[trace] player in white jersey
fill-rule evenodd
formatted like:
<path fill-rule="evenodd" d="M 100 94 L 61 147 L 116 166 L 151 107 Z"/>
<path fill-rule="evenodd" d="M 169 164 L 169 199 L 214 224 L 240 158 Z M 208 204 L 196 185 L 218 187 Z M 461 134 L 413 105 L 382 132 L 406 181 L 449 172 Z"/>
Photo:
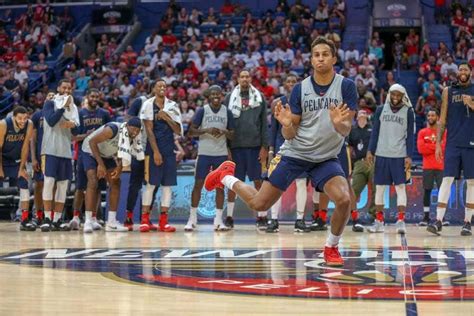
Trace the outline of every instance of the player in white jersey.
<path fill-rule="evenodd" d="M 254 211 L 265 211 L 274 204 L 293 181 L 303 172 L 307 172 L 314 186 L 318 191 L 326 193 L 336 204 L 324 252 L 324 260 L 328 266 L 342 266 L 344 262 L 338 250 L 338 244 L 350 214 L 350 196 L 348 184 L 341 166 L 337 158 L 345 138 L 350 132 L 357 104 L 357 94 L 354 82 L 335 73 L 333 67 L 337 60 L 336 48 L 332 41 L 319 37 L 311 45 L 311 62 L 315 73 L 294 86 L 290 99 L 290 106 L 277 103 L 275 116 L 282 126 L 282 134 L 286 140 L 277 156 L 271 162 L 268 181 L 265 181 L 259 191 L 234 177 L 235 164 L 227 160 L 217 169 L 209 174 L 205 181 L 205 188 L 210 191 L 225 186 L 235 192 Z"/>

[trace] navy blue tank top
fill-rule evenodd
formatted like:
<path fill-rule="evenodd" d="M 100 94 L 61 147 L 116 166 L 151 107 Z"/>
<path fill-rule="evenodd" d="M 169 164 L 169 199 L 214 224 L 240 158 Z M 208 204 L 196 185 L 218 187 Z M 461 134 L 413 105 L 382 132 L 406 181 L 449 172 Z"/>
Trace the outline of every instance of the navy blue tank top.
<path fill-rule="evenodd" d="M 162 156 L 174 156 L 174 134 L 172 130 L 168 124 L 163 120 L 156 118 L 160 110 L 156 104 L 154 104 L 153 109 L 153 117 L 154 115 L 153 124 L 153 130 L 159 150 Z M 152 153 L 151 147 L 148 142 L 147 147 L 147 154 L 151 155 Z"/>
<path fill-rule="evenodd" d="M 473 124 L 474 120 L 474 111 L 470 110 L 463 102 L 462 97 L 463 94 L 474 96 L 474 85 L 471 84 L 465 87 L 461 86 L 453 86 L 449 88 L 448 97 L 447 129 L 447 146 L 467 147 L 474 148 L 474 139 L 471 139 L 474 135 L 472 131 L 474 128 Z"/>
<path fill-rule="evenodd" d="M 26 133 L 28 126 L 28 121 L 23 129 L 16 131 L 14 127 L 13 118 L 11 117 L 6 119 L 7 129 L 4 139 L 3 147 L 2 152 L 3 165 L 14 165 L 20 162 L 21 156 L 21 151 L 24 140 L 25 142 Z"/>

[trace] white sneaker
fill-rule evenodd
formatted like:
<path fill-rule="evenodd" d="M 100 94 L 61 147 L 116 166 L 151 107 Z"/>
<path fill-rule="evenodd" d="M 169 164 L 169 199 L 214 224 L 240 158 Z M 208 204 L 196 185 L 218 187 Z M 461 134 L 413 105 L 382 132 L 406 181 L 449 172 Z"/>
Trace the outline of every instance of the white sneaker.
<path fill-rule="evenodd" d="M 73 230 L 79 230 L 80 226 L 80 221 L 78 217 L 74 217 L 69 223 L 69 225 L 72 231 Z"/>
<path fill-rule="evenodd" d="M 404 221 L 402 220 L 398 220 L 396 223 L 396 229 L 398 234 L 405 234 L 406 232 L 406 225 Z"/>
<path fill-rule="evenodd" d="M 191 232 L 197 229 L 197 220 L 190 217 L 188 220 L 188 221 L 184 228 L 185 232 Z"/>
<path fill-rule="evenodd" d="M 384 232 L 384 223 L 378 220 L 375 220 L 373 226 L 367 228 L 368 232 L 373 233 L 377 233 Z"/>
<path fill-rule="evenodd" d="M 97 218 L 92 218 L 91 223 L 93 230 L 100 230 L 102 229 L 102 225 L 98 222 Z"/>
<path fill-rule="evenodd" d="M 86 233 L 92 233 L 93 231 L 93 229 L 92 222 L 90 221 L 85 220 L 87 221 L 84 223 L 83 232 Z"/>
<path fill-rule="evenodd" d="M 107 222 L 106 226 L 105 231 L 110 232 L 128 232 L 128 228 L 117 222 L 113 223 Z"/>

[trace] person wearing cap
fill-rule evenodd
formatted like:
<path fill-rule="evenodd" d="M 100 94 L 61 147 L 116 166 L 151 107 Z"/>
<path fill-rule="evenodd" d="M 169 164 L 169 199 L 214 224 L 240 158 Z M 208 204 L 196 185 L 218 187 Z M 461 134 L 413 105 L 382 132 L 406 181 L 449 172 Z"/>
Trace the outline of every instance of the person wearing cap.
<path fill-rule="evenodd" d="M 406 230 L 405 221 L 405 214 L 407 202 L 406 183 L 409 177 L 412 162 L 411 157 L 414 145 L 414 113 L 411 102 L 405 88 L 399 84 L 395 84 L 390 87 L 385 104 L 377 108 L 374 119 L 374 125 L 369 144 L 369 149 L 366 157 L 368 164 L 373 164 L 375 159 L 374 182 L 376 186 L 376 193 L 375 197 L 376 209 L 376 219 L 373 226 L 369 228 L 369 232 L 384 232 L 384 217 L 383 213 L 384 205 L 384 194 L 386 186 L 394 185 L 397 195 L 398 219 L 396 224 L 397 228 L 397 233 L 405 234 Z"/>
<path fill-rule="evenodd" d="M 109 197 L 109 213 L 106 227 L 106 231 L 117 232 L 127 232 L 128 228 L 119 223 L 116 219 L 116 214 L 119 200 L 120 188 L 120 176 L 122 169 L 122 165 L 126 165 L 130 164 L 132 155 L 139 159 L 143 160 L 144 156 L 140 133 L 141 129 L 141 119 L 134 117 L 125 123 L 111 122 L 104 125 L 89 135 L 85 138 L 82 145 L 83 154 L 83 163 L 87 176 L 87 186 L 85 200 L 86 220 L 84 226 L 84 233 L 90 233 L 93 231 L 92 220 L 92 210 L 96 208 L 96 203 L 98 184 L 99 180 L 105 178 L 110 186 Z"/>
<path fill-rule="evenodd" d="M 369 123 L 368 118 L 368 114 L 366 110 L 359 110 L 357 114 L 357 124 L 352 129 L 348 139 L 348 144 L 351 150 L 353 164 L 352 181 L 352 185 L 355 195 L 355 201 L 353 201 L 352 214 L 353 220 L 357 213 L 356 203 L 366 185 L 373 182 L 374 170 L 373 165 L 368 164 L 366 158 L 367 152 L 372 131 L 372 127 Z M 375 218 L 375 188 L 372 184 L 372 189 L 369 193 L 368 203 L 370 203 L 369 212 Z"/>
<path fill-rule="evenodd" d="M 197 226 L 197 211 L 205 178 L 210 171 L 217 168 L 222 163 L 228 159 L 228 154 L 227 141 L 232 140 L 234 132 L 234 119 L 231 111 L 222 104 L 222 88 L 217 85 L 213 85 L 208 90 L 208 94 L 209 103 L 198 109 L 194 117 L 188 136 L 191 137 L 199 137 L 198 157 L 196 162 L 195 181 L 192 193 L 190 216 L 188 221 L 184 229 L 189 232 L 195 230 Z M 214 231 L 226 231 L 229 229 L 223 222 L 223 206 L 225 197 L 223 188 L 216 189 L 216 214 L 214 220 Z"/>

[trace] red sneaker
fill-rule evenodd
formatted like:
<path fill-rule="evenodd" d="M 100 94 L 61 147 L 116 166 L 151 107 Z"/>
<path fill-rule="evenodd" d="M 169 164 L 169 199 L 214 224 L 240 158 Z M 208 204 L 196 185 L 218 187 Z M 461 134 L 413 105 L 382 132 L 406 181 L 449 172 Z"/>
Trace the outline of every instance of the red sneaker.
<path fill-rule="evenodd" d="M 149 218 L 149 215 L 151 214 L 142 214 L 142 218 L 140 226 L 140 232 L 158 231 L 158 227 L 151 222 Z"/>
<path fill-rule="evenodd" d="M 326 263 L 327 266 L 336 267 L 343 266 L 344 262 L 344 261 L 340 254 L 338 250 L 338 247 L 325 247 L 324 252 L 324 259 Z"/>
<path fill-rule="evenodd" d="M 224 186 L 221 181 L 225 176 L 230 175 L 234 176 L 235 167 L 235 163 L 231 161 L 224 161 L 219 167 L 208 174 L 205 179 L 204 185 L 206 190 L 208 191 L 212 191 L 216 189 L 217 188 L 224 188 Z"/>
<path fill-rule="evenodd" d="M 160 215 L 159 228 L 160 231 L 163 232 L 175 232 L 176 230 L 176 228 L 168 224 L 168 214 L 166 213 Z"/>

